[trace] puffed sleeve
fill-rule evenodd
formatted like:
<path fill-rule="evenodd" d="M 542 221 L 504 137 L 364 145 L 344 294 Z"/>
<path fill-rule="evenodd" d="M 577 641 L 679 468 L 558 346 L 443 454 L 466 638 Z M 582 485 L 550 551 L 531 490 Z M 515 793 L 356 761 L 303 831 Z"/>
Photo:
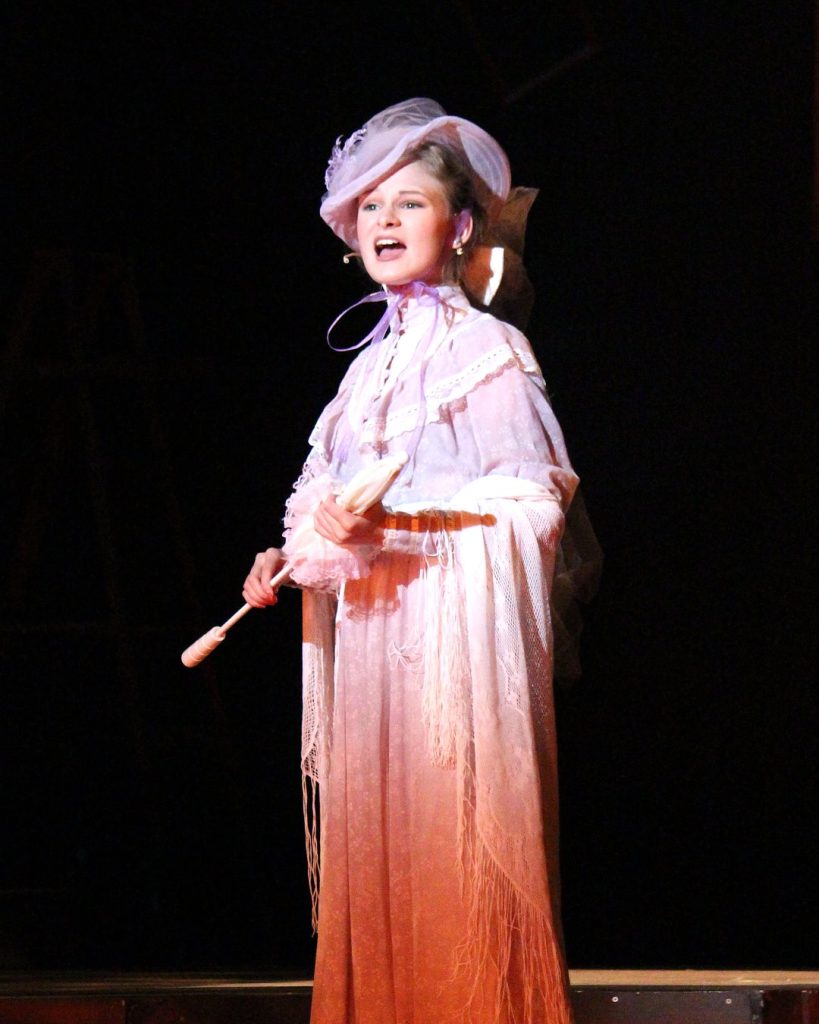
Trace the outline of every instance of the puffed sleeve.
<path fill-rule="evenodd" d="M 546 486 L 565 511 L 570 504 L 579 481 L 570 464 L 562 433 L 546 396 L 543 381 L 513 365 L 477 387 L 466 396 L 462 412 L 453 414 L 453 428 L 461 446 L 474 445 L 479 463 L 478 477 L 497 475 L 525 479 Z"/>

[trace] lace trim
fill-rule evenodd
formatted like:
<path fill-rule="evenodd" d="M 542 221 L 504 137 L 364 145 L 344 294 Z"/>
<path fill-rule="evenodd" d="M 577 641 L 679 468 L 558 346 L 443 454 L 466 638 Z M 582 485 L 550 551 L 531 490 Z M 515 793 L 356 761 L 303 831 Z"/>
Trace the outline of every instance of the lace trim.
<path fill-rule="evenodd" d="M 298 515 L 297 507 L 300 499 L 300 492 L 315 479 L 328 472 L 328 467 L 324 455 L 312 450 L 304 464 L 300 475 L 294 484 L 290 495 L 285 502 L 283 521 L 285 533 L 293 528 L 297 521 Z M 315 449 L 311 436 L 310 444 Z"/>
<path fill-rule="evenodd" d="M 505 369 L 516 367 L 536 379 L 545 387 L 540 368 L 531 350 L 505 340 L 456 373 L 441 378 L 428 386 L 426 394 L 426 411 L 425 424 L 441 422 L 446 409 L 463 402 L 467 395 Z M 359 375 L 363 370 L 363 364 L 357 360 L 349 369 L 343 380 L 336 396 L 325 409 L 309 436 L 308 443 L 327 459 L 330 455 L 327 445 L 332 425 L 348 414 L 349 402 Z M 372 445 L 376 439 L 380 445 L 414 429 L 418 422 L 419 404 L 416 402 L 388 412 L 386 419 L 371 419 L 358 434 L 359 444 Z M 456 335 L 485 315 L 471 309 L 473 316 L 469 316 L 454 327 Z M 444 341 L 444 333 L 435 348 Z M 462 311 L 452 303 L 452 308 Z"/>
<path fill-rule="evenodd" d="M 461 398 L 487 379 L 496 368 L 502 368 L 516 364 L 526 373 L 540 375 L 539 367 L 531 354 L 524 349 L 514 347 L 504 343 L 490 350 L 458 373 L 444 378 L 430 386 L 428 393 L 428 400 L 445 404 Z"/>
<path fill-rule="evenodd" d="M 540 370 L 532 356 L 523 349 L 512 348 L 507 344 L 503 344 L 486 353 L 458 373 L 441 379 L 428 387 L 425 425 L 442 422 L 448 410 L 461 402 L 478 387 L 508 369 L 515 367 L 540 379 Z M 369 421 L 358 435 L 360 444 L 384 443 L 413 430 L 417 425 L 420 408 L 417 402 L 390 412 L 385 419 Z"/>

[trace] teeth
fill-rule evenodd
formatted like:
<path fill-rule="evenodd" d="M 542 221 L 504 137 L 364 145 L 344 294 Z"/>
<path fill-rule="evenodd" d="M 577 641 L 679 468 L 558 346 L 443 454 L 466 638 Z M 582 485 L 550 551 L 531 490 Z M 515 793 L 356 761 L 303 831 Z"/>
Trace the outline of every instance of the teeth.
<path fill-rule="evenodd" d="M 392 239 L 388 239 L 384 240 L 380 240 L 376 242 L 376 248 L 378 251 L 382 250 L 386 248 L 394 248 L 399 247 L 401 243 L 396 240 Z"/>

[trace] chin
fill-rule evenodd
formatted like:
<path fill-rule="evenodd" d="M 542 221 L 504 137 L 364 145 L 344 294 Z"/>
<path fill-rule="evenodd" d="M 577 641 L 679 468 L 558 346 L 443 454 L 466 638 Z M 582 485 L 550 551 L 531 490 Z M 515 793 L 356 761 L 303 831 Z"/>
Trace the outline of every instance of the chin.
<path fill-rule="evenodd" d="M 441 283 L 442 277 L 437 268 L 430 270 L 414 272 L 397 268 L 390 268 L 380 265 L 370 268 L 366 268 L 369 275 L 375 283 L 389 287 L 399 288 L 414 281 L 420 281 L 429 285 L 434 286 Z"/>

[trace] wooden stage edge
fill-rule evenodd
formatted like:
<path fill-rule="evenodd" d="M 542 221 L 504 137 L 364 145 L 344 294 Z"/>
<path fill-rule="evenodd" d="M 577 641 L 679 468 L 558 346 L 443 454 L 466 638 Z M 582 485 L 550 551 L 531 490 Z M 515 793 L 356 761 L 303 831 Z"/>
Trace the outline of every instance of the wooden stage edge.
<path fill-rule="evenodd" d="M 16 973 L 0 972 L 0 1024 L 233 1024 L 309 1024 L 312 990 L 311 979 L 244 973 Z M 575 1024 L 819 1024 L 819 971 L 683 970 L 583 970 L 570 971 L 571 995 Z"/>
<path fill-rule="evenodd" d="M 797 988 L 802 989 L 819 988 L 819 971 L 734 971 L 693 969 L 683 970 L 604 970 L 581 969 L 569 971 L 572 988 L 589 988 L 593 987 L 616 988 L 753 988 L 768 989 Z"/>
<path fill-rule="evenodd" d="M 277 978 L 257 974 L 171 973 L 21 972 L 0 972 L 0 998 L 37 998 L 66 996 L 73 997 L 100 995 L 143 996 L 170 994 L 221 994 L 270 995 L 301 991 L 308 992 L 312 986 L 311 979 Z M 819 989 L 819 971 L 738 971 L 688 969 L 682 970 L 635 970 L 580 969 L 569 971 L 572 989 L 636 989 L 641 990 L 678 989 Z"/>

